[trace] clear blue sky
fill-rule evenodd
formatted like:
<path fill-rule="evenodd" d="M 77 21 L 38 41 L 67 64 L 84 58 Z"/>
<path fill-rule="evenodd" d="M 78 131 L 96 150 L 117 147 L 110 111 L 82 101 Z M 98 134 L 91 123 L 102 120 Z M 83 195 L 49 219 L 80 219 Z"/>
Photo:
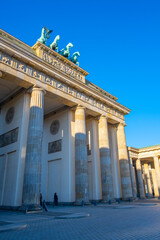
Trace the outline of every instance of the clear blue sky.
<path fill-rule="evenodd" d="M 62 49 L 68 42 L 72 42 L 74 45 L 73 51 L 80 51 L 81 57 L 79 58 L 80 66 L 90 73 L 87 78 L 94 83 L 117 97 L 119 102 L 132 110 L 126 118 L 127 125 L 126 130 L 127 145 L 137 147 L 160 144 L 160 0 L 103 0 L 59 1 L 29 1 L 18 1 L 1 1 L 0 27 L 4 30 L 28 44 L 32 46 L 40 36 L 41 28 L 46 25 L 49 29 L 53 29 L 51 41 L 58 33 L 61 37 L 59 45 Z"/>

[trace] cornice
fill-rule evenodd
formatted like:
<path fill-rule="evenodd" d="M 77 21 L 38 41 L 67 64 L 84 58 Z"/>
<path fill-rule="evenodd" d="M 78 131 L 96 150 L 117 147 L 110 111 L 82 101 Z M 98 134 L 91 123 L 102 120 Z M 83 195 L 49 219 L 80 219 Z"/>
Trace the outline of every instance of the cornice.
<path fill-rule="evenodd" d="M 139 148 L 128 147 L 128 151 L 132 153 L 139 153 L 137 154 L 147 152 L 160 150 L 160 145 L 153 145 L 155 146 L 151 146 L 142 148 L 137 149 Z"/>

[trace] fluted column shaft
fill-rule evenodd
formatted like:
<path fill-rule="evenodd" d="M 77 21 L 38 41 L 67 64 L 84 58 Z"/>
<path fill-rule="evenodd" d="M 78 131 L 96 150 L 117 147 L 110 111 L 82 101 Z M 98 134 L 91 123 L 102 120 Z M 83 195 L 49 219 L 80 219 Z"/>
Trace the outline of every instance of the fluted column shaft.
<path fill-rule="evenodd" d="M 132 158 L 129 158 L 129 163 L 130 171 L 131 179 L 132 189 L 133 197 L 136 198 L 136 189 L 134 175 L 134 174 L 133 170 L 134 172 L 133 167 Z"/>
<path fill-rule="evenodd" d="M 99 147 L 98 136 L 98 122 L 97 120 L 93 120 L 91 121 L 92 127 L 92 138 L 91 145 L 92 157 L 93 171 L 93 175 L 92 179 L 93 183 L 93 200 L 101 200 L 102 198 L 102 193 L 101 176 L 100 159 Z"/>
<path fill-rule="evenodd" d="M 108 201 L 112 199 L 113 197 L 113 183 L 112 176 L 111 161 L 109 145 L 108 128 L 107 119 L 105 116 L 101 116 L 99 120 L 99 141 L 100 157 L 101 171 L 102 189 L 102 198 L 104 201 Z"/>
<path fill-rule="evenodd" d="M 159 198 L 160 196 L 160 174 L 159 161 L 158 156 L 155 156 L 154 159 L 155 172 L 157 180 L 157 184 L 159 193 Z"/>
<path fill-rule="evenodd" d="M 157 179 L 155 169 L 151 169 L 152 173 L 152 177 L 154 192 L 154 197 L 159 197 L 159 193 L 158 188 Z"/>
<path fill-rule="evenodd" d="M 135 166 L 131 165 L 133 166 L 133 170 L 134 178 L 135 186 L 136 198 L 137 196 L 137 190 L 136 177 Z"/>
<path fill-rule="evenodd" d="M 80 202 L 83 200 L 84 202 L 88 202 L 88 164 L 87 157 L 86 138 L 86 127 L 85 112 L 85 108 L 80 106 L 79 105 L 76 109 L 75 114 L 75 175 L 76 195 L 76 202 Z"/>
<path fill-rule="evenodd" d="M 147 163 L 145 163 L 144 166 L 144 173 L 147 186 L 148 192 L 148 196 L 151 197 L 152 197 L 152 188 L 150 176 L 149 169 L 149 167 Z"/>
<path fill-rule="evenodd" d="M 42 143 L 43 123 L 43 119 L 44 97 L 44 91 L 43 89 L 34 87 L 32 90 L 31 97 L 30 110 L 29 127 L 28 131 L 27 148 L 26 154 L 25 171 L 24 175 L 23 196 L 23 205 L 27 205 L 31 207 L 35 207 L 39 206 L 40 199 L 40 195 L 41 173 L 41 159 Z"/>
<path fill-rule="evenodd" d="M 145 198 L 144 186 L 143 181 L 142 175 L 141 164 L 140 159 L 137 159 L 136 162 L 136 170 L 137 174 L 138 186 L 139 194 L 141 199 Z"/>
<path fill-rule="evenodd" d="M 129 166 L 128 156 L 126 143 L 124 127 L 124 124 L 119 123 L 117 131 L 118 147 L 119 159 L 120 169 L 121 183 L 122 195 L 122 199 L 127 200 L 132 197 L 133 197 L 132 192 L 131 182 Z"/>

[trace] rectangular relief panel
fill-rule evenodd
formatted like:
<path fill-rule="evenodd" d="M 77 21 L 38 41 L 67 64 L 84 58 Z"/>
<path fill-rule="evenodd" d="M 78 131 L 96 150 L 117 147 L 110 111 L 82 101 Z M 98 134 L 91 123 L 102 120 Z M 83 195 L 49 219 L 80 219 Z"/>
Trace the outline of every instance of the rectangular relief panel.
<path fill-rule="evenodd" d="M 62 151 L 62 139 L 48 143 L 48 154 Z"/>
<path fill-rule="evenodd" d="M 0 148 L 1 148 L 10 144 L 17 142 L 18 138 L 18 128 L 16 128 L 8 132 L 1 135 L 0 136 Z"/>

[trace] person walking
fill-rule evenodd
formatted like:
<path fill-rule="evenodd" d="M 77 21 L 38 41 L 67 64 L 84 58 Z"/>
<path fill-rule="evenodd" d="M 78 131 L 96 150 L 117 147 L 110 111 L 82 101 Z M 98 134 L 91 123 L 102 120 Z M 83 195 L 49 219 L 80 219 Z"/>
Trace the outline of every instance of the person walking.
<path fill-rule="evenodd" d="M 58 196 L 56 192 L 55 191 L 54 198 L 54 203 L 57 207 L 58 205 Z"/>

